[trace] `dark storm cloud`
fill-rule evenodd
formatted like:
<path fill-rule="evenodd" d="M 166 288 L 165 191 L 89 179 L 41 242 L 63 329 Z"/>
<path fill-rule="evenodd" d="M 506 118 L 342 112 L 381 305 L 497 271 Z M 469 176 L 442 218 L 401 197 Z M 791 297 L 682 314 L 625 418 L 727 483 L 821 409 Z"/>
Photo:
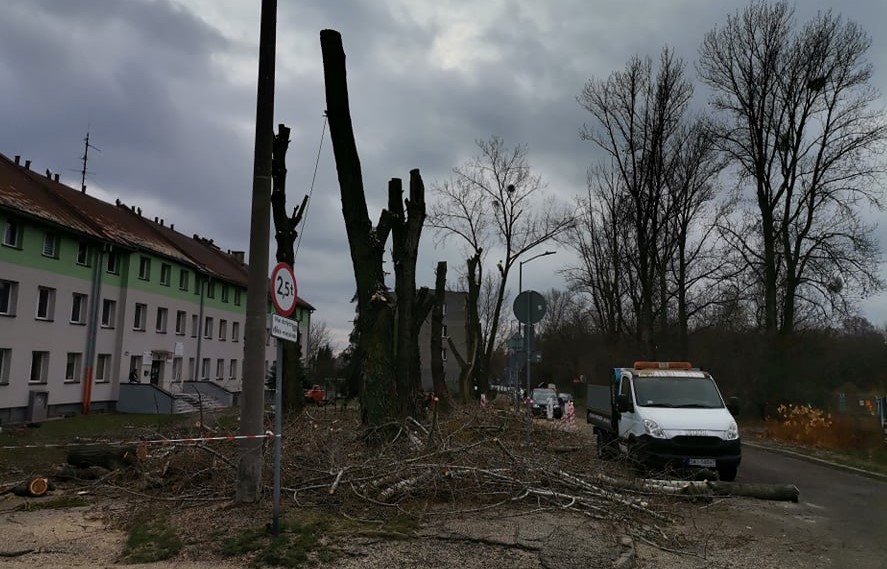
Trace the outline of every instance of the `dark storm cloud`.
<path fill-rule="evenodd" d="M 702 36 L 745 3 L 700 0 L 611 2 L 576 0 L 547 2 L 491 1 L 482 3 L 342 0 L 279 3 L 275 120 L 293 127 L 288 163 L 288 195 L 291 208 L 310 191 L 323 123 L 324 97 L 319 31 L 330 27 L 343 33 L 351 106 L 371 218 L 377 221 L 391 176 L 408 180 L 410 168 L 421 168 L 427 188 L 449 177 L 453 167 L 476 154 L 475 140 L 500 135 L 510 144 L 526 144 L 532 166 L 548 183 L 550 193 L 567 202 L 584 191 L 587 169 L 601 153 L 578 137 L 583 123 L 591 119 L 575 100 L 588 78 L 605 78 L 634 54 L 656 56 L 667 43 L 685 60 L 690 78 Z M 78 185 L 77 166 L 87 125 L 101 150 L 89 164 L 96 173 L 87 183 L 170 221 L 183 232 L 211 236 L 225 248 L 248 250 L 259 3 L 234 0 L 6 0 L 0 20 L 0 152 L 33 158 L 36 168 L 58 170 L 71 185 Z M 300 291 L 343 342 L 353 317 L 353 277 L 340 206 L 339 189 L 327 131 L 296 265 Z M 882 0 L 843 3 L 838 9 L 870 30 L 874 41 L 870 55 L 877 68 L 876 85 L 885 90 L 887 43 L 876 27 L 887 18 Z M 434 248 L 434 235 L 426 229 L 419 264 L 420 284 L 431 284 L 437 259 L 449 260 L 451 284 L 464 264 L 457 246 Z M 555 271 L 569 261 L 566 252 L 534 262 L 523 276 L 539 290 L 564 286 Z M 828 4 L 817 0 L 796 7 L 803 22 Z M 887 319 L 881 300 L 870 308 L 877 322 Z M 705 107 L 702 93 L 695 104 Z"/>

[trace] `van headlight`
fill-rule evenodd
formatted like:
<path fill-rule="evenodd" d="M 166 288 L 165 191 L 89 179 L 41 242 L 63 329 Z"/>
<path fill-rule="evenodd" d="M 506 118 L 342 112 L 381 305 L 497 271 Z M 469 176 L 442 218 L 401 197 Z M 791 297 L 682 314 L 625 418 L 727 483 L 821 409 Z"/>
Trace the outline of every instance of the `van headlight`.
<path fill-rule="evenodd" d="M 737 423 L 735 421 L 731 421 L 728 426 L 726 433 L 726 440 L 735 440 L 739 438 L 739 435 Z"/>
<path fill-rule="evenodd" d="M 654 421 L 650 419 L 645 419 L 644 422 L 645 429 L 645 433 L 655 438 L 659 438 L 662 439 L 667 437 L 664 432 L 658 424 Z"/>

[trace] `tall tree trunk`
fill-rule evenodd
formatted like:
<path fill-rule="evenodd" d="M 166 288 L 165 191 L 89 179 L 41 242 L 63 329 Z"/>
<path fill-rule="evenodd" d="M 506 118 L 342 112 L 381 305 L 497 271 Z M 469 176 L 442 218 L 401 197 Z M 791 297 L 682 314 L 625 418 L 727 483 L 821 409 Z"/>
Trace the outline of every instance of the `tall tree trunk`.
<path fill-rule="evenodd" d="M 416 266 L 420 236 L 426 215 L 425 207 L 424 186 L 419 170 L 415 169 L 410 172 L 410 196 L 406 203 L 406 213 L 402 195 L 402 181 L 396 178 L 389 181 L 388 209 L 392 220 L 392 255 L 394 266 L 397 309 L 397 325 L 395 367 L 395 379 L 401 416 L 416 416 L 418 412 L 418 392 L 421 386 L 421 376 L 418 337 L 418 330 L 427 311 L 417 310 L 416 277 Z"/>
<path fill-rule="evenodd" d="M 394 336 L 395 307 L 384 281 L 383 260 L 384 246 L 390 230 L 390 220 L 384 211 L 377 228 L 373 227 L 368 215 L 360 165 L 349 107 L 344 53 L 341 35 L 336 30 L 322 30 L 320 36 L 324 70 L 327 113 L 341 196 L 343 212 L 357 288 L 359 347 L 356 351 L 359 358 L 361 416 L 364 425 L 381 426 L 396 410 L 396 390 L 392 371 L 394 367 L 392 340 Z"/>
<path fill-rule="evenodd" d="M 293 266 L 295 257 L 294 244 L 298 235 L 297 228 L 307 208 L 308 196 L 304 196 L 301 206 L 295 209 L 290 217 L 286 214 L 286 154 L 291 130 L 283 124 L 278 124 L 278 133 L 274 136 L 272 156 L 272 174 L 273 188 L 271 196 L 276 245 L 276 261 Z M 284 364 L 282 368 L 283 375 L 281 399 L 283 412 L 288 414 L 301 410 L 304 405 L 300 373 L 302 369 L 300 360 L 301 356 L 299 344 L 278 339 L 275 341 L 283 341 L 283 356 Z"/>
<path fill-rule="evenodd" d="M 441 261 L 437 264 L 434 298 L 434 304 L 432 309 L 430 346 L 431 356 L 431 370 L 433 391 L 439 398 L 440 404 L 448 406 L 450 402 L 450 394 L 446 383 L 445 370 L 442 357 L 443 323 L 443 307 L 445 300 L 445 293 L 447 266 L 446 261 Z"/>

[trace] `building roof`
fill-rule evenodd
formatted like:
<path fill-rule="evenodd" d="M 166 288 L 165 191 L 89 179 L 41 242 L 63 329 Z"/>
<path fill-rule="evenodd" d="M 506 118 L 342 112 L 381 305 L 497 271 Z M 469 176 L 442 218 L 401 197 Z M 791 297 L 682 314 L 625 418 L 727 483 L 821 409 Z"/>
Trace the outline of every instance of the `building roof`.
<path fill-rule="evenodd" d="M 110 243 L 126 249 L 151 253 L 191 267 L 196 271 L 220 280 L 246 287 L 248 282 L 248 267 L 243 261 L 243 252 L 222 251 L 212 240 L 195 235 L 189 237 L 180 233 L 162 220 L 143 217 L 140 208 L 122 203 L 110 204 L 59 182 L 48 169 L 44 176 L 30 169 L 30 160 L 22 164 L 18 156 L 12 160 L 0 153 L 0 206 L 51 225 L 66 229 L 87 239 Z M 312 311 L 313 307 L 299 297 L 298 304 Z"/>

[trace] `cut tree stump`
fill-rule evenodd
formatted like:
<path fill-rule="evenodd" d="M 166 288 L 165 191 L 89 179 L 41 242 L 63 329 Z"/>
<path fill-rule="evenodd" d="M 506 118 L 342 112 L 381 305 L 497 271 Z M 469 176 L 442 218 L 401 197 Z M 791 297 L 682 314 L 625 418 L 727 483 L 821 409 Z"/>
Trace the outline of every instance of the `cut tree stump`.
<path fill-rule="evenodd" d="M 46 494 L 49 489 L 49 482 L 47 478 L 43 477 L 33 477 L 15 486 L 12 490 L 13 494 L 20 496 L 40 497 Z"/>
<path fill-rule="evenodd" d="M 99 466 L 112 471 L 122 467 L 135 466 L 147 456 L 147 450 L 144 445 L 119 447 L 101 446 L 75 447 L 68 452 L 66 462 L 78 468 L 87 468 L 93 466 Z"/>

